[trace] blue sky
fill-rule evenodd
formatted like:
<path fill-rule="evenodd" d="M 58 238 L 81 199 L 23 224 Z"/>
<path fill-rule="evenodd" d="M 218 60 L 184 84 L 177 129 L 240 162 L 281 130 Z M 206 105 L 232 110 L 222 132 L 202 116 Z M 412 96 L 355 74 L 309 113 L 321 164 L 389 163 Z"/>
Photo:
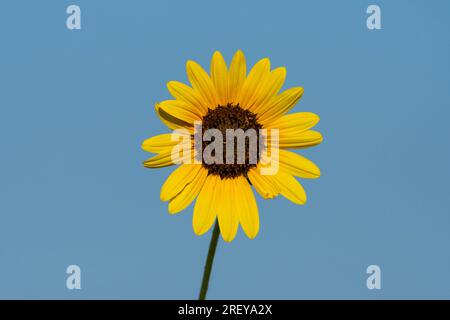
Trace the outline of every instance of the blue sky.
<path fill-rule="evenodd" d="M 448 39 L 449 1 L 212 1 L 10 1 L 3 3 L 0 18 L 1 49 L 0 98 L 0 298 L 119 299 L 196 299 L 210 236 L 195 237 L 191 227 L 192 207 L 173 217 L 159 198 L 160 187 L 172 169 L 147 170 L 141 164 L 149 155 L 139 148 L 145 138 L 167 131 L 154 114 L 153 103 L 170 98 L 164 83 L 171 80 L 186 81 L 185 62 L 190 58 L 207 67 L 214 50 L 220 50 L 229 62 L 236 49 L 243 49 L 250 65 L 267 55 L 275 66 L 286 66 L 288 71 L 285 88 L 302 85 L 306 93 L 293 111 L 312 111 L 322 118 L 317 128 L 325 137 L 322 145 L 301 152 L 321 166 L 322 178 L 303 182 L 309 198 L 306 206 L 297 206 L 282 198 L 271 201 L 258 200 L 261 220 L 261 232 L 255 240 L 248 240 L 241 230 L 233 243 L 219 242 L 209 293 L 209 298 L 280 299 L 338 298 L 342 299 L 449 298 L 450 277 L 449 234 L 450 149 L 448 120 L 450 116 L 450 43 Z M 382 267 L 382 290 L 366 289 L 366 267 L 373 264 Z M 81 6 L 82 30 L 66 29 L 66 9 L 71 3 Z M 382 30 L 368 30 L 366 8 L 373 2 L 382 8 Z M 66 267 L 72 264 L 81 266 L 82 290 L 66 289 Z"/>

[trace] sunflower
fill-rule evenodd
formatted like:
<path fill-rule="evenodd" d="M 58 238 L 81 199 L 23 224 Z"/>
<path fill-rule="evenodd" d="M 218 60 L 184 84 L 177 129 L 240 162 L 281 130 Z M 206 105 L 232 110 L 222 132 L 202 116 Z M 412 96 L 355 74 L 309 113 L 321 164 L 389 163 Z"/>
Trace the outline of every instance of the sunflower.
<path fill-rule="evenodd" d="M 204 129 L 217 129 L 225 134 L 226 129 L 253 129 L 259 132 L 277 130 L 278 134 L 275 144 L 271 135 L 266 133 L 266 147 L 274 145 L 278 147 L 277 170 L 274 174 L 263 174 L 262 170 L 267 164 L 260 151 L 256 163 L 250 163 L 247 155 L 244 163 L 239 164 L 195 162 L 182 164 L 170 174 L 161 189 L 160 197 L 162 201 L 168 201 L 168 211 L 172 214 L 182 211 L 196 199 L 193 211 L 193 230 L 198 236 L 206 233 L 217 219 L 222 238 L 229 242 L 233 240 L 240 225 L 247 236 L 252 239 L 259 233 L 259 217 L 257 204 L 252 187 L 265 199 L 272 199 L 280 194 L 296 204 L 304 204 L 307 198 L 303 188 L 296 178 L 316 178 L 320 176 L 320 170 L 314 163 L 302 156 L 286 149 L 300 149 L 316 145 L 322 142 L 322 136 L 318 131 L 309 130 L 318 123 L 319 118 L 316 114 L 308 112 L 288 113 L 303 95 L 303 87 L 290 88 L 280 93 L 286 77 L 286 70 L 283 66 L 271 70 L 270 60 L 265 58 L 256 63 L 247 75 L 246 61 L 243 52 L 239 50 L 235 54 L 228 69 L 222 54 L 216 51 L 212 57 L 209 75 L 200 65 L 193 61 L 188 61 L 186 68 L 191 86 L 172 80 L 166 85 L 174 99 L 163 101 L 155 105 L 156 112 L 164 124 L 171 130 L 185 129 L 191 136 L 195 130 L 194 123 L 201 122 Z M 157 155 L 145 161 L 144 166 L 150 168 L 158 168 L 176 164 L 172 156 L 172 150 L 178 142 L 174 141 L 172 133 L 165 133 L 145 140 L 142 145 L 143 149 Z M 201 145 L 203 151 L 207 145 L 204 141 Z"/>

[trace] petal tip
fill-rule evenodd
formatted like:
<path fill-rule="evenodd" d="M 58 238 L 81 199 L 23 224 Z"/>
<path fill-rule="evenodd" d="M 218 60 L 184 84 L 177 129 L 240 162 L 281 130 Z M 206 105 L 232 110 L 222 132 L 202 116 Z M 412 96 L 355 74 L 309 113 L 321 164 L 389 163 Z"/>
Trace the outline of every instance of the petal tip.
<path fill-rule="evenodd" d="M 222 238 L 224 241 L 229 243 L 233 241 L 235 237 L 233 236 L 225 236 L 221 233 Z"/>
<path fill-rule="evenodd" d="M 244 58 L 245 57 L 244 53 L 242 49 L 239 49 L 235 52 L 234 57 L 240 57 Z"/>
<path fill-rule="evenodd" d="M 195 234 L 195 235 L 200 236 L 204 235 L 208 230 L 209 232 L 209 228 L 207 229 L 201 228 L 197 226 L 193 223 L 192 226 L 193 226 L 193 230 Z"/>
<path fill-rule="evenodd" d="M 256 238 L 259 233 L 259 226 L 257 229 L 247 234 L 246 234 L 248 238 L 252 240 Z"/>
<path fill-rule="evenodd" d="M 169 80 L 166 84 L 167 89 L 170 91 L 170 90 L 174 85 L 176 82 L 177 81 L 172 80 L 170 82 Z"/>
<path fill-rule="evenodd" d="M 171 215 L 173 215 L 181 211 L 182 210 L 177 209 L 179 208 L 174 208 L 173 206 L 173 202 L 170 202 L 168 206 L 168 213 Z"/>
<path fill-rule="evenodd" d="M 163 189 L 164 188 L 161 188 L 160 195 L 160 199 L 163 203 L 164 202 L 171 200 L 166 196 L 165 197 L 165 193 Z"/>
<path fill-rule="evenodd" d="M 213 59 L 215 57 L 220 58 L 218 57 L 222 57 L 222 55 L 220 51 L 216 50 L 215 50 L 213 54 Z"/>

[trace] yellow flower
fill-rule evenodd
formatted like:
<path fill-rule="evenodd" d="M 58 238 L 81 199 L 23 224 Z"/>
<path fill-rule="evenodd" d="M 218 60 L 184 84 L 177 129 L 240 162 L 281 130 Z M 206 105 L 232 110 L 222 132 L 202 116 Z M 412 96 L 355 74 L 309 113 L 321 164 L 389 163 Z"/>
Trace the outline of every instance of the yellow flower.
<path fill-rule="evenodd" d="M 171 81 L 166 85 L 174 99 L 155 104 L 156 113 L 171 130 L 186 129 L 190 135 L 194 133 L 194 122 L 200 121 L 205 129 L 217 128 L 225 134 L 225 129 L 254 129 L 260 131 L 278 129 L 279 156 L 277 160 L 278 171 L 274 174 L 264 174 L 260 171 L 266 165 L 260 156 L 257 163 L 250 163 L 247 158 L 245 164 L 208 164 L 203 160 L 199 163 L 184 163 L 171 173 L 162 187 L 160 196 L 162 201 L 169 201 L 168 209 L 171 214 L 178 213 L 187 207 L 196 199 L 193 215 L 193 230 L 199 236 L 210 230 L 217 217 L 222 237 L 225 241 L 232 241 L 237 233 L 239 223 L 248 238 L 254 238 L 259 232 L 259 214 L 252 187 L 265 199 L 271 199 L 280 194 L 298 205 L 306 203 L 306 192 L 296 178 L 316 178 L 320 176 L 320 169 L 312 161 L 285 149 L 297 149 L 313 146 L 322 142 L 321 134 L 310 129 L 318 123 L 319 117 L 313 113 L 303 112 L 287 114 L 303 95 L 303 87 L 295 87 L 279 93 L 286 76 L 286 69 L 281 67 L 271 70 L 269 59 L 265 58 L 256 63 L 248 74 L 245 58 L 242 51 L 237 51 L 232 60 L 229 69 L 220 52 L 215 52 L 211 60 L 210 75 L 195 61 L 187 61 L 187 75 L 192 87 L 176 81 Z M 145 167 L 154 168 L 175 165 L 171 150 L 179 142 L 173 141 L 171 133 L 158 135 L 144 141 L 141 148 L 157 155 L 144 162 Z M 266 134 L 266 147 L 271 146 L 273 138 L 270 134 Z"/>

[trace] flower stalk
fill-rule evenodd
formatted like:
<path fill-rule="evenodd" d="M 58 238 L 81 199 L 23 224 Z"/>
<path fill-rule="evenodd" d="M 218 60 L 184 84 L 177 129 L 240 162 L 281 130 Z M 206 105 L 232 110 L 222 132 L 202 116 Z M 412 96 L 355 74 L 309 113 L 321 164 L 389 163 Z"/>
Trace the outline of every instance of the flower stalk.
<path fill-rule="evenodd" d="M 218 221 L 216 220 L 209 247 L 208 253 L 205 265 L 199 296 L 199 300 L 205 300 L 208 289 L 210 276 L 211 274 L 214 258 L 217 246 L 220 233 Z"/>

